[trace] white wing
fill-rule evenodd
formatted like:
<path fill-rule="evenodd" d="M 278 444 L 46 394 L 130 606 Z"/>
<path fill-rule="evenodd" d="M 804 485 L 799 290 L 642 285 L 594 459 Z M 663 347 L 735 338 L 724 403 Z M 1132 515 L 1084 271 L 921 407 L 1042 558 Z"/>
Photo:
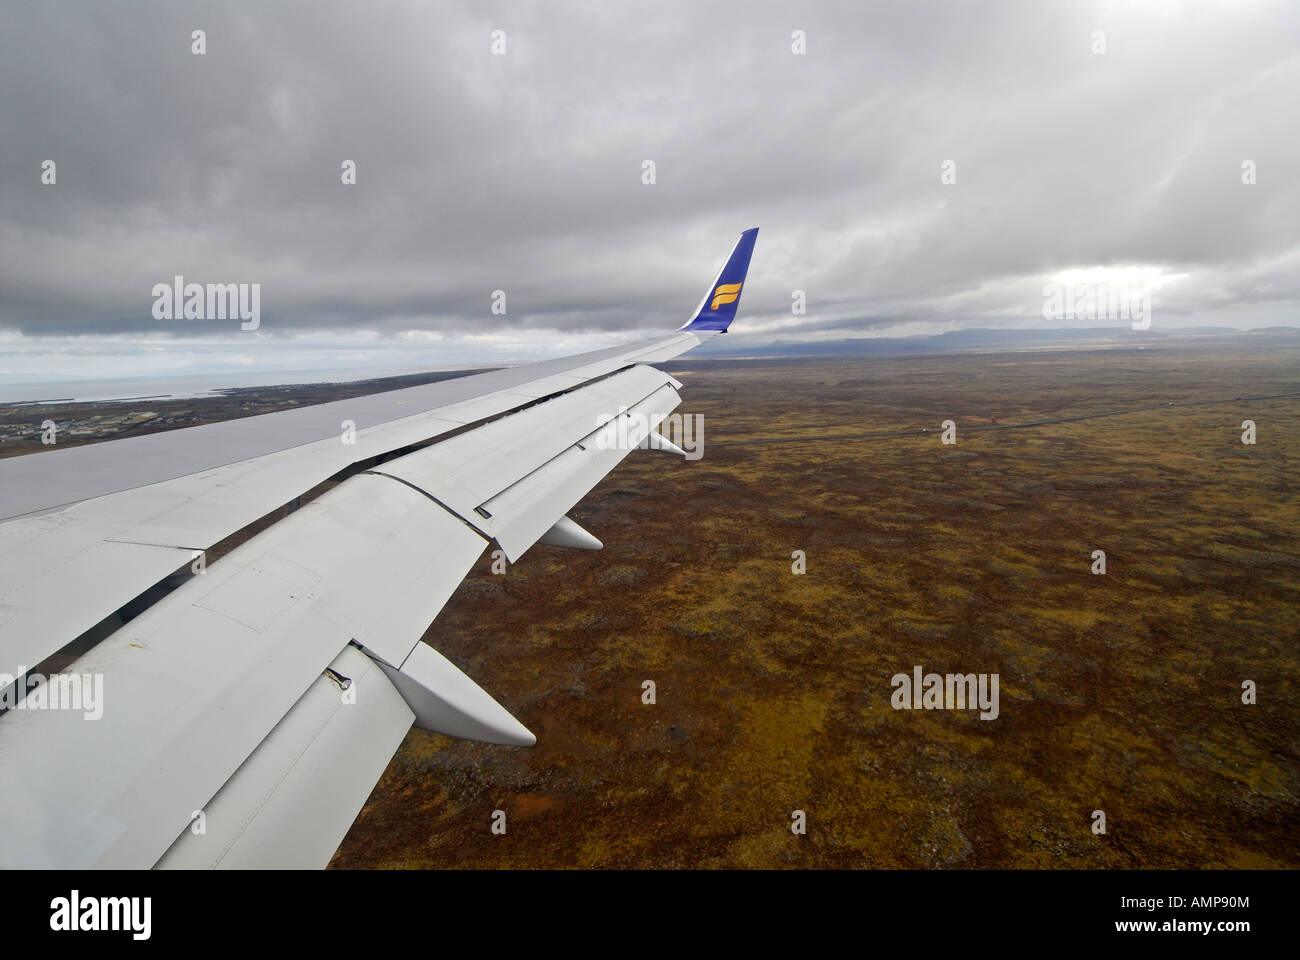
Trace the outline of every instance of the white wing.
<path fill-rule="evenodd" d="M 303 409 L 0 461 L 0 688 L 11 678 L 0 729 L 0 865 L 11 867 L 324 866 L 410 726 L 496 743 L 531 746 L 534 736 L 491 697 L 419 638 L 491 541 L 514 563 L 537 541 L 597 549 L 601 544 L 564 515 L 636 446 L 664 447 L 653 430 L 679 403 L 679 382 L 648 364 L 677 356 L 722 331 L 733 316 L 754 240 L 747 230 L 715 282 L 733 285 L 677 334 L 622 347 Z M 192 558 L 332 478 L 341 482 L 191 576 Z M 29 691 L 22 675 L 70 646 L 88 648 L 57 682 Z M 65 705 L 102 681 L 101 716 Z M 344 421 L 355 423 L 355 443 L 343 443 Z"/>

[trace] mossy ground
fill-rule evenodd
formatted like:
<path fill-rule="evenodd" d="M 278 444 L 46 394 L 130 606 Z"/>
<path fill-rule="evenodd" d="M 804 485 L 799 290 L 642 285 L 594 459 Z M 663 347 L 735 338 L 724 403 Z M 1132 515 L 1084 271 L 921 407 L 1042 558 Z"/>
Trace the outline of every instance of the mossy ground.
<path fill-rule="evenodd" d="M 1201 404 L 1018 430 L 972 431 L 968 427 L 1180 402 L 1300 391 L 1300 350 L 1177 349 L 699 365 L 681 372 L 685 413 L 705 415 L 704 459 L 693 462 L 635 452 L 572 513 L 607 545 L 599 554 L 536 547 L 504 576 L 492 576 L 486 555 L 425 636 L 538 734 L 533 750 L 483 746 L 412 730 L 334 859 L 335 867 L 1296 867 L 1300 803 L 1297 635 L 1300 631 L 1300 512 L 1294 492 L 1300 453 L 1300 398 Z M 968 712 L 891 710 L 890 677 L 917 664 L 929 671 L 1000 673 L 1001 716 L 987 722 Z M 768 444 L 753 439 L 925 428 L 928 436 Z M 943 446 L 937 428 L 947 418 L 958 423 L 958 444 Z M 791 835 L 792 810 L 807 811 L 808 835 Z M 1257 682 L 1258 705 L 1241 704 L 1242 680 Z M 1257 421 L 1258 443 L 1242 445 L 1240 422 Z M 806 551 L 807 575 L 791 574 L 791 551 Z M 492 810 L 507 812 L 507 834 L 491 834 Z M 1091 833 L 1093 810 L 1106 811 L 1107 835 Z M 1090 573 L 1096 549 L 1107 552 L 1107 574 Z M 642 681 L 657 684 L 657 704 L 642 704 Z"/>

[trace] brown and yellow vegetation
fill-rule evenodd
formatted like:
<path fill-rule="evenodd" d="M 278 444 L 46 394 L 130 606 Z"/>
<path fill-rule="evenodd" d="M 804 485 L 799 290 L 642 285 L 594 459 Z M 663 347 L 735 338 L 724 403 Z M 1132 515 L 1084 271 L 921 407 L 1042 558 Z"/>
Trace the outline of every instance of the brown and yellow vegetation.
<path fill-rule="evenodd" d="M 697 364 L 683 369 L 685 412 L 705 415 L 705 455 L 696 463 L 637 452 L 573 513 L 607 545 L 599 554 L 536 547 L 504 576 L 492 576 L 486 555 L 425 636 L 539 735 L 535 749 L 494 748 L 412 730 L 333 861 L 339 867 L 1296 867 L 1300 788 L 1296 686 L 1300 601 L 1300 512 L 1294 487 L 1300 455 L 1300 397 L 1246 401 L 1231 398 L 1300 392 L 1300 350 L 1178 347 L 1158 350 Z M 1002 715 L 890 709 L 890 677 L 917 664 L 937 672 L 1000 673 Z M 1020 429 L 978 428 L 1171 403 L 1155 410 Z M 813 441 L 821 435 L 920 431 L 928 434 Z M 807 811 L 808 835 L 791 835 L 793 809 Z M 490 833 L 492 810 L 507 811 L 507 835 Z M 1258 443 L 1242 445 L 1241 420 L 1257 421 Z M 958 444 L 942 445 L 939 424 L 957 422 Z M 1258 705 L 1242 705 L 1242 681 L 1258 683 Z M 793 550 L 807 551 L 807 575 L 791 574 Z M 1107 552 L 1107 574 L 1092 575 L 1092 550 Z M 1107 835 L 1090 831 L 1095 808 L 1106 812 Z M 657 684 L 657 704 L 642 704 L 643 680 Z"/>

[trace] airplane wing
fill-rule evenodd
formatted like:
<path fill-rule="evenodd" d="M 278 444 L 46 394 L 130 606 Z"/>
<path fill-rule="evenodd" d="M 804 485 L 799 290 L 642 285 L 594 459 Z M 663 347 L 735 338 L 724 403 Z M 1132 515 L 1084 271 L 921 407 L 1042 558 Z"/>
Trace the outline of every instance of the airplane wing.
<path fill-rule="evenodd" d="M 532 745 L 535 736 L 494 699 L 420 638 L 484 550 L 494 545 L 515 563 L 536 543 L 597 550 L 602 544 L 565 515 L 634 448 L 677 451 L 656 429 L 679 403 L 680 382 L 653 367 L 726 330 L 735 315 L 758 230 L 744 231 L 693 317 L 675 333 L 620 347 L 301 409 L 0 460 L 0 835 L 0 867 L 323 867 L 329 860 L 410 727 L 498 744 Z"/>

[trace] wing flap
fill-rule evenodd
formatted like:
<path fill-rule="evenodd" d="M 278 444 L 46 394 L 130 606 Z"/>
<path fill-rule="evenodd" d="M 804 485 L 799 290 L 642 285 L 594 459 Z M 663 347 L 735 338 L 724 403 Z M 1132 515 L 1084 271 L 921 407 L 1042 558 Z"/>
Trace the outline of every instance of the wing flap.
<path fill-rule="evenodd" d="M 326 866 L 413 722 L 414 715 L 375 662 L 350 645 L 329 664 L 334 676 L 322 674 L 202 810 L 202 818 L 186 828 L 157 863 L 157 868 L 318 869 Z"/>
<path fill-rule="evenodd" d="M 375 470 L 420 489 L 486 535 L 498 540 L 513 563 L 632 449 L 680 402 L 673 378 L 651 367 L 638 366 L 466 433 L 381 465 Z"/>
<path fill-rule="evenodd" d="M 401 663 L 487 544 L 483 538 L 421 493 L 388 478 L 364 474 L 351 478 L 208 567 L 80 658 L 71 670 L 103 678 L 103 715 L 94 721 L 67 710 L 13 709 L 0 720 L 0 866 L 150 867 L 257 746 L 344 646 L 355 639 L 392 663 Z M 76 763 L 50 763 L 51 758 L 77 758 Z"/>
<path fill-rule="evenodd" d="M 680 404 L 680 398 L 673 388 L 665 385 L 611 422 L 590 434 L 538 469 L 484 503 L 480 508 L 491 515 L 491 531 L 512 562 L 516 561 L 580 500 Z"/>
<path fill-rule="evenodd" d="M 269 427 L 262 416 L 208 426 L 226 428 L 245 423 L 258 444 L 235 443 L 224 433 L 183 436 L 209 429 L 200 427 L 0 461 L 0 510 L 22 511 L 130 479 L 170 476 L 164 480 L 75 503 L 55 513 L 21 517 L 0 523 L 0 563 L 15 568 L 0 579 L 0 674 L 15 675 L 39 663 L 204 550 L 286 504 L 350 465 L 438 436 L 536 401 L 557 389 L 571 389 L 620 369 L 648 351 L 634 347 L 571 358 L 568 367 L 555 360 L 513 369 L 512 387 L 365 428 L 367 414 L 346 400 L 309 409 L 331 408 L 309 423 L 315 431 L 332 422 L 330 437 L 231 464 L 210 465 L 235 450 L 260 449 L 285 426 Z M 700 342 L 694 334 L 650 340 L 654 352 L 675 355 Z M 355 443 L 343 443 L 342 418 L 358 423 Z M 393 399 L 406 390 L 383 394 L 383 410 L 401 410 L 404 401 Z M 467 391 L 464 385 L 493 373 L 430 385 Z M 208 463 L 199 473 L 176 476 L 177 463 Z M 73 479 L 102 475 L 102 481 L 78 486 Z M 103 548 L 105 542 L 140 545 L 136 548 Z M 143 472 L 133 466 L 136 455 L 145 456 Z M 589 430 L 591 423 L 577 423 L 572 430 Z M 534 378 L 521 374 L 538 367 Z M 617 403 L 616 391 L 605 402 Z"/>
<path fill-rule="evenodd" d="M 472 523 L 478 523 L 474 508 L 531 472 L 672 380 L 667 374 L 649 367 L 637 366 L 601 381 L 575 390 L 401 458 L 384 463 L 378 470 L 419 487 Z"/>

